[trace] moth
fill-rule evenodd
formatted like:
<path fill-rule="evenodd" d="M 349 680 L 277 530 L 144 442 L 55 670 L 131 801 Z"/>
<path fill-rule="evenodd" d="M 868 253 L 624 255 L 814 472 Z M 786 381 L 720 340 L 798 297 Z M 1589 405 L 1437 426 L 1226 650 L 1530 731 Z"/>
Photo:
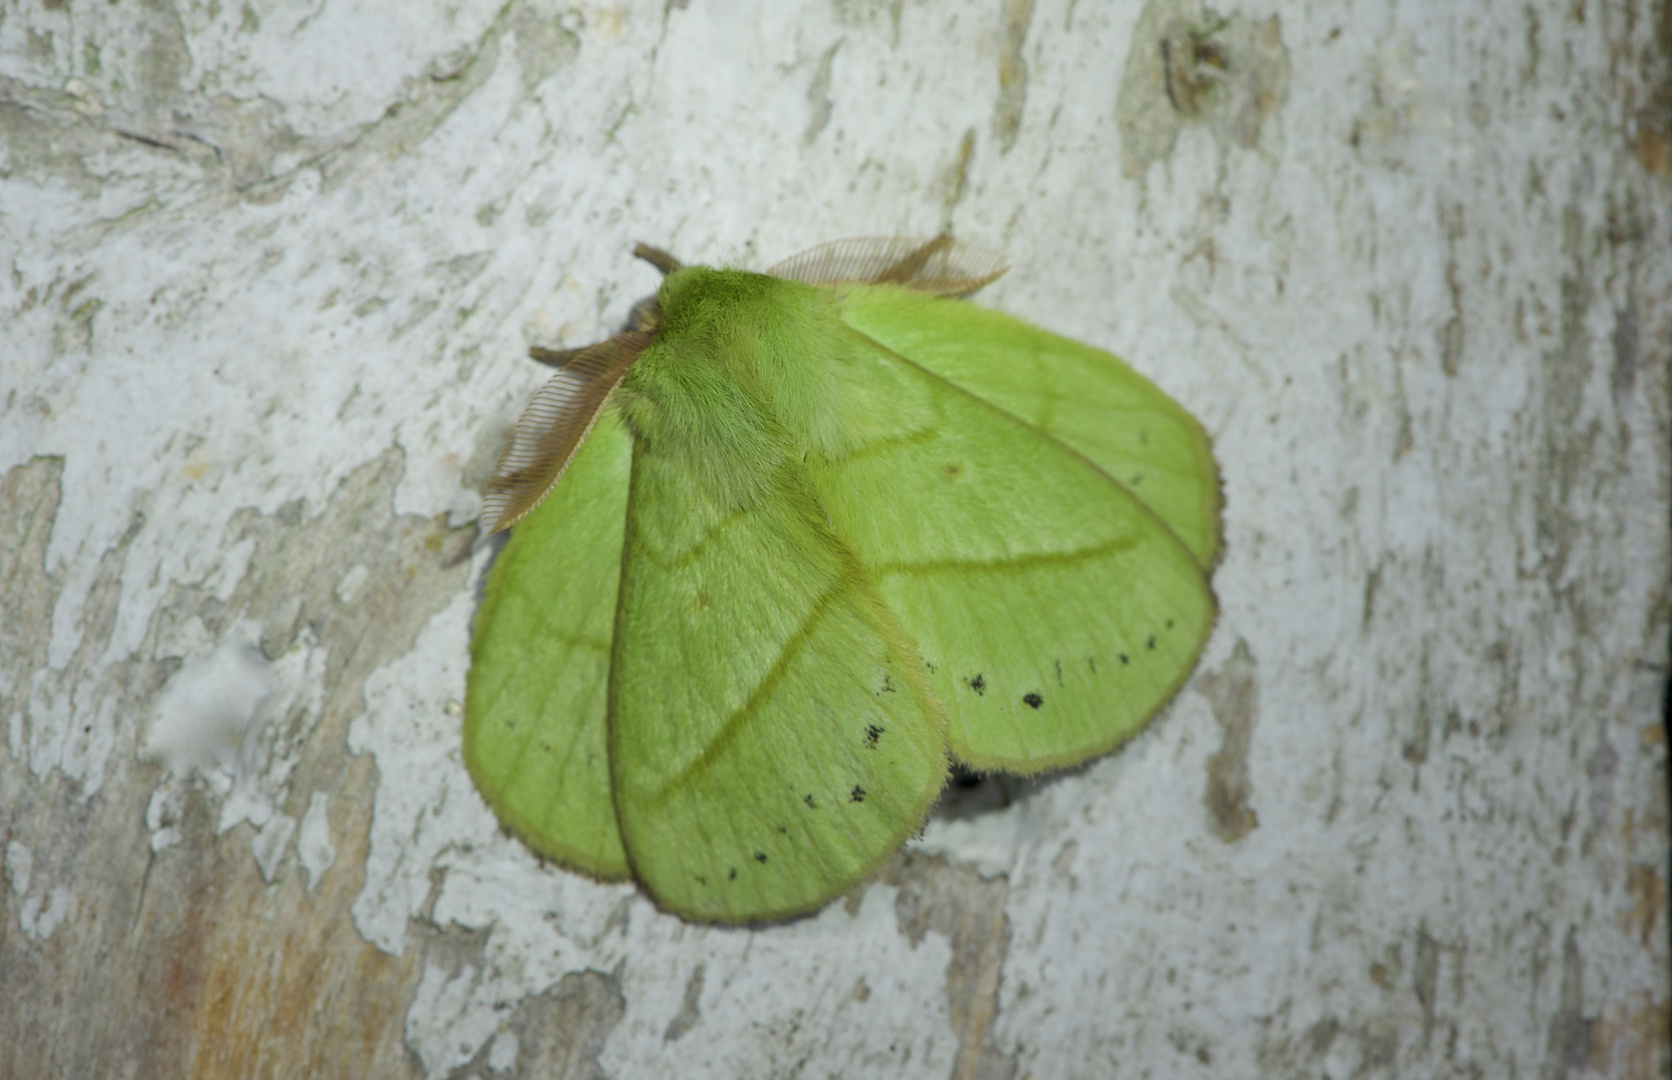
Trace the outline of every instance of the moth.
<path fill-rule="evenodd" d="M 1217 613 L 1208 578 L 1220 548 L 1220 479 L 1206 432 L 1187 411 L 1114 356 L 960 299 L 1005 272 L 999 255 L 943 237 L 931 240 L 859 239 L 823 245 L 761 273 L 691 266 L 641 247 L 666 276 L 627 332 L 586 350 L 533 352 L 559 368 L 520 418 L 484 495 L 483 528 L 514 530 L 491 569 L 474 625 L 464 727 L 465 763 L 502 823 L 536 853 L 603 881 L 633 879 L 662 907 L 692 920 L 740 924 L 811 912 L 852 887 L 924 824 L 952 767 L 1030 774 L 1077 765 L 1130 739 L 1174 695 L 1194 667 Z"/>

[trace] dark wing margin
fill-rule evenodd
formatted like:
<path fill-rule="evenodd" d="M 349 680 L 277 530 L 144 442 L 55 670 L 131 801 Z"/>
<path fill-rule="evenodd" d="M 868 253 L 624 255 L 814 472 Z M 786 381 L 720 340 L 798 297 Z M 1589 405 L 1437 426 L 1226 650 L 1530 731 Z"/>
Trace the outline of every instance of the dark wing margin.
<path fill-rule="evenodd" d="M 639 355 L 655 339 L 652 331 L 632 330 L 609 339 L 567 360 L 522 413 L 485 489 L 481 522 L 487 533 L 507 528 L 536 508 L 560 478 L 610 395 Z"/>
<path fill-rule="evenodd" d="M 895 284 L 936 295 L 957 296 L 968 294 L 996 279 L 1008 269 L 1003 254 L 953 240 L 950 236 L 943 235 L 927 241 L 909 238 L 856 238 L 825 243 L 779 263 L 765 272 L 771 276 L 817 285 L 860 284 Z"/>

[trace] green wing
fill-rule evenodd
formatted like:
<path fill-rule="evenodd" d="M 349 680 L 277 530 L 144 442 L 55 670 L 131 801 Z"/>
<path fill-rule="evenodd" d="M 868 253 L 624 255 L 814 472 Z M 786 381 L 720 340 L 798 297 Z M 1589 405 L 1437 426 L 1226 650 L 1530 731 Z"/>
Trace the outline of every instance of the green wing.
<path fill-rule="evenodd" d="M 558 488 L 518 523 L 491 570 L 472 641 L 464 733 L 465 761 L 477 785 L 506 826 L 537 852 L 602 879 L 624 879 L 629 873 L 611 798 L 606 743 L 607 692 L 632 452 L 630 436 L 616 412 L 605 409 L 575 453 Z"/>
<path fill-rule="evenodd" d="M 722 512 L 697 494 L 702 486 L 691 462 L 657 453 L 641 440 L 635 454 L 611 687 L 610 752 L 618 817 L 635 875 L 661 905 L 687 917 L 726 922 L 769 920 L 814 909 L 848 888 L 917 829 L 943 784 L 947 766 L 944 719 L 923 678 L 921 662 L 850 557 L 833 538 L 802 481 L 783 467 L 771 496 L 752 508 Z"/>
<path fill-rule="evenodd" d="M 1220 549 L 1220 484 L 1208 437 L 1193 416 L 1113 355 L 1034 327 L 1009 315 L 897 286 L 856 286 L 845 290 L 840 300 L 844 320 L 878 343 L 1048 434 L 1087 457 L 1157 513 L 1192 552 L 1200 566 L 1211 567 Z"/>
<path fill-rule="evenodd" d="M 838 407 L 850 424 L 854 442 L 845 457 L 808 463 L 835 533 L 875 579 L 879 594 L 920 648 L 931 684 L 946 707 L 953 756 L 976 768 L 1028 772 L 1076 764 L 1134 735 L 1186 679 L 1211 627 L 1216 610 L 1200 562 L 1156 514 L 1101 469 L 1045 432 L 855 333 L 853 362 L 843 368 Z M 1025 356 L 1038 356 L 1062 340 L 1027 327 L 1038 342 L 1017 334 L 1014 319 L 997 325 L 1021 340 L 1015 347 Z M 1174 430 L 1131 405 L 1110 421 Z M 1212 472 L 1183 481 L 1192 493 L 1214 490 Z M 926 311 L 923 341 L 932 341 L 938 326 Z M 967 332 L 967 322 L 952 318 L 954 336 Z M 960 309 L 949 303 L 928 312 Z"/>

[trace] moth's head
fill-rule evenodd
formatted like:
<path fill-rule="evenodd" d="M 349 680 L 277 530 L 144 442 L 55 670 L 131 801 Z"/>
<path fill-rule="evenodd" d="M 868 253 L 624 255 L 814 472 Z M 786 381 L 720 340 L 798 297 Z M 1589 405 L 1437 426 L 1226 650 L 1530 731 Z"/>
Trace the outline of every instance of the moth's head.
<path fill-rule="evenodd" d="M 655 347 L 638 362 L 626 385 L 650 395 L 667 417 L 690 416 L 679 428 L 713 434 L 748 431 L 756 449 L 769 445 L 797 457 L 812 450 L 832 454 L 842 445 L 839 417 L 831 407 L 832 381 L 845 341 L 833 292 L 808 284 L 745 271 L 693 266 L 669 273 L 657 295 L 661 311 Z M 636 418 L 641 433 L 659 425 L 645 414 Z M 712 448 L 704 452 L 721 459 L 730 455 Z M 773 438 L 760 443 L 770 427 Z"/>
<path fill-rule="evenodd" d="M 741 334 L 777 337 L 804 320 L 808 300 L 817 292 L 812 287 L 745 271 L 694 266 L 681 269 L 666 277 L 656 297 L 661 309 L 660 331 L 671 338 L 705 342 Z"/>

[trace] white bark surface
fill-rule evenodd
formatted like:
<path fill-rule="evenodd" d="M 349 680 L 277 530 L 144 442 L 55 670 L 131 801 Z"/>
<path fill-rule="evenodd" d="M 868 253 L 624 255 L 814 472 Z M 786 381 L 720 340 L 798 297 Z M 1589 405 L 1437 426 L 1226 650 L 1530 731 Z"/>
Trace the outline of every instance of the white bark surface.
<path fill-rule="evenodd" d="M 121 0 L 0 7 L 0 799 L 0 1075 L 61 1076 L 1667 1076 L 1666 737 L 1672 293 L 1672 7 L 1640 0 L 1203 5 L 1192 0 L 867 0 L 626 3 Z M 869 886 L 807 920 L 754 931 L 687 926 L 635 893 L 544 866 L 499 831 L 459 760 L 468 628 L 487 549 L 473 546 L 477 493 L 511 419 L 543 379 L 524 351 L 605 337 L 657 280 L 632 243 L 758 268 L 833 237 L 942 232 L 1007 251 L 1014 268 L 978 301 L 1122 354 L 1205 421 L 1225 472 L 1228 548 L 1214 579 L 1223 613 L 1198 672 L 1171 708 L 1123 752 L 984 813 L 937 821 Z"/>

